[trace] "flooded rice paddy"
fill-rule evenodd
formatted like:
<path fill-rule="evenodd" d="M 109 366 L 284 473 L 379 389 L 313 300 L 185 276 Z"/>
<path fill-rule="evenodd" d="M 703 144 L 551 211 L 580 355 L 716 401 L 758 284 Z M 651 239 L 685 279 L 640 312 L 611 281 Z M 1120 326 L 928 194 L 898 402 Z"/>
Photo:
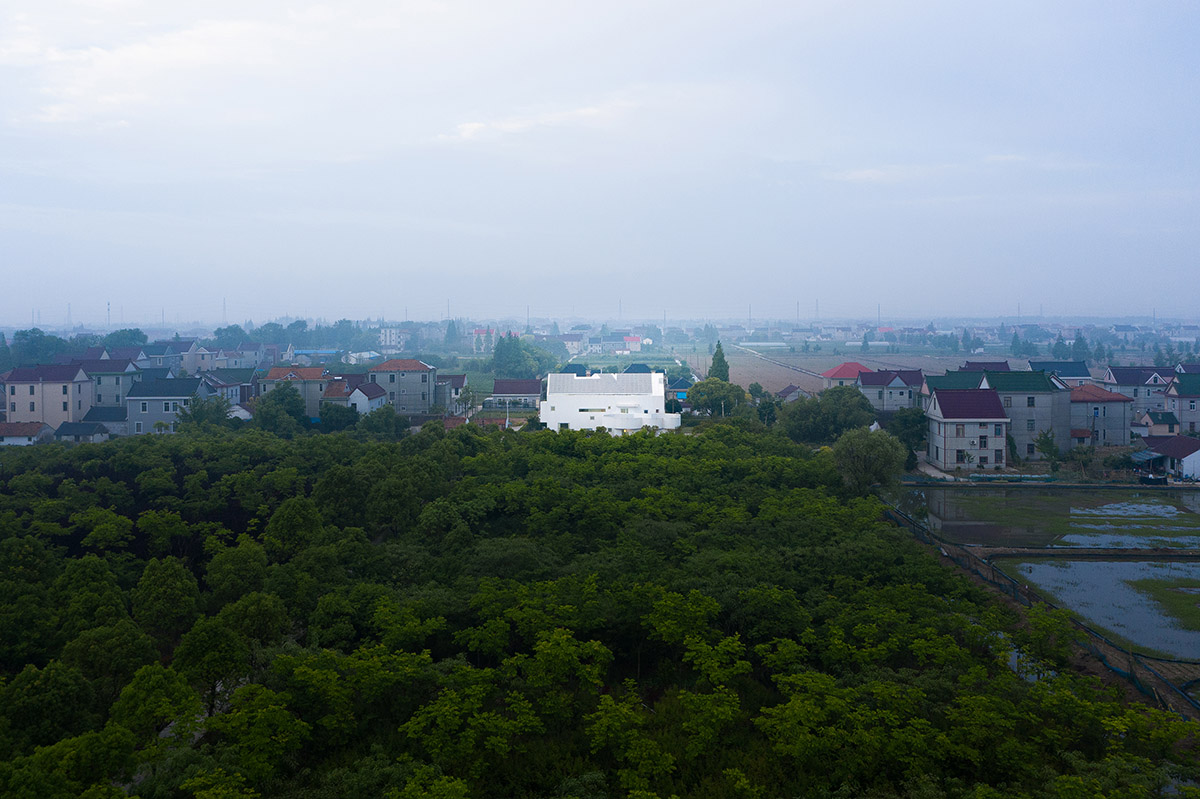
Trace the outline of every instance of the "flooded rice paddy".
<path fill-rule="evenodd" d="M 1140 586 L 1148 580 L 1167 584 L 1200 581 L 1200 563 L 1137 562 L 1133 561 L 1075 561 L 1056 559 L 1030 562 L 1005 561 L 999 565 L 1017 579 L 1030 585 L 1056 604 L 1071 609 L 1091 626 L 1113 633 L 1138 646 L 1181 659 L 1200 659 L 1200 630 L 1186 628 L 1174 617 L 1165 612 L 1163 605 Z M 1191 594 L 1192 603 L 1200 602 L 1200 597 Z"/>
<path fill-rule="evenodd" d="M 1127 552 L 1112 559 L 1071 559 L 1070 548 L 1200 550 L 1200 492 L 1132 489 L 1062 489 L 1045 486 L 1016 488 L 957 489 L 929 488 L 916 491 L 904 501 L 915 511 L 927 513 L 927 525 L 942 539 L 967 546 L 1044 548 L 1055 557 L 998 560 L 997 566 L 1062 607 L 1069 608 L 1092 626 L 1111 633 L 1141 649 L 1182 659 L 1200 660 L 1200 562 L 1143 561 Z"/>

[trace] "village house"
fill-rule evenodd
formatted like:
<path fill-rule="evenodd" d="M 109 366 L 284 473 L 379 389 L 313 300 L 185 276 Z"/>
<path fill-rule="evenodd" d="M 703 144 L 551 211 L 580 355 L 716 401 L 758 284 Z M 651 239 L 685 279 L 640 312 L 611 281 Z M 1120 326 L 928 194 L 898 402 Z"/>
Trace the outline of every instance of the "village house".
<path fill-rule="evenodd" d="M 95 406 L 83 417 L 83 422 L 102 424 L 108 431 L 111 436 L 117 436 L 128 435 L 128 411 L 127 404 L 123 404 L 120 408 L 105 406 Z"/>
<path fill-rule="evenodd" d="M 54 433 L 54 439 L 61 442 L 80 443 L 101 443 L 108 440 L 110 436 L 107 428 L 102 424 L 94 422 L 65 422 Z"/>
<path fill-rule="evenodd" d="M 438 377 L 436 387 L 435 404 L 441 405 L 450 415 L 459 415 L 469 410 L 463 406 L 462 393 L 467 386 L 467 377 L 464 373 L 454 375 L 442 375 Z"/>
<path fill-rule="evenodd" d="M 1163 470 L 1177 477 L 1195 479 L 1200 477 L 1200 438 L 1185 436 L 1172 436 L 1168 437 L 1154 437 L 1147 439 L 1148 452 L 1134 454 L 1143 456 L 1145 462 L 1153 464 L 1158 463 Z M 1152 453 L 1153 458 L 1146 457 Z"/>
<path fill-rule="evenodd" d="M 1071 436 L 1073 445 L 1094 446 L 1128 446 L 1130 442 L 1132 399 L 1123 395 L 1107 391 L 1091 384 L 1073 387 L 1070 392 Z"/>
<path fill-rule="evenodd" d="M 1167 411 L 1146 411 L 1135 423 L 1141 430 L 1143 436 L 1172 436 L 1180 434 L 1179 421 L 1174 413 Z"/>
<path fill-rule="evenodd" d="M 93 402 L 94 406 L 125 408 L 124 400 L 132 386 L 141 379 L 140 371 L 132 361 L 125 359 L 111 359 L 104 359 L 75 361 L 74 365 L 81 367 L 94 381 L 94 393 Z"/>
<path fill-rule="evenodd" d="M 1200 431 L 1200 373 L 1177 373 L 1165 394 L 1168 410 L 1177 417 L 1181 434 L 1188 434 Z"/>
<path fill-rule="evenodd" d="M 13 422 L 0 422 L 0 446 L 27 446 L 45 442 L 52 439 L 54 431 L 50 426 L 41 421 L 27 422 Z"/>
<path fill-rule="evenodd" d="M 921 370 L 880 370 L 859 372 L 856 383 L 859 389 L 877 412 L 893 412 L 901 409 L 921 406 L 920 390 L 924 382 L 924 377 Z"/>
<path fill-rule="evenodd" d="M 1096 381 L 1092 377 L 1085 361 L 1063 361 L 1041 360 L 1029 360 L 1030 371 L 1043 371 L 1058 378 L 1067 385 L 1073 387 L 1085 385 L 1094 385 Z"/>
<path fill-rule="evenodd" d="M 1138 366 L 1121 367 L 1117 366 L 1109 366 L 1101 382 L 1105 389 L 1130 397 L 1133 401 L 1133 413 L 1136 418 L 1151 410 L 1161 411 L 1166 409 L 1165 391 L 1176 375 L 1175 371 L 1166 367 Z"/>
<path fill-rule="evenodd" d="M 207 397 L 209 393 L 199 378 L 179 378 L 173 379 L 142 381 L 134 385 L 126 398 L 127 417 L 130 435 L 176 432 L 179 411 L 189 407 L 194 396 Z"/>
<path fill-rule="evenodd" d="M 822 373 L 823 383 L 823 388 L 826 389 L 837 386 L 856 386 L 859 373 L 872 371 L 867 367 L 857 362 L 845 362 Z"/>
<path fill-rule="evenodd" d="M 495 379 L 491 396 L 486 400 L 485 405 L 491 407 L 520 408 L 538 408 L 541 401 L 542 383 L 541 379 Z"/>
<path fill-rule="evenodd" d="M 997 391 L 989 388 L 977 389 L 934 389 L 927 412 L 929 425 L 926 460 L 944 472 L 960 468 L 1003 468 L 1006 464 L 1007 437 L 1010 423 Z"/>
<path fill-rule="evenodd" d="M 428 414 L 433 405 L 437 376 L 436 368 L 416 359 L 391 359 L 371 368 L 368 373 L 368 380 L 381 386 L 387 393 L 387 401 L 399 412 L 406 415 L 421 414 Z"/>
<path fill-rule="evenodd" d="M 680 414 L 665 412 L 665 374 L 656 373 L 599 373 L 584 377 L 572 373 L 550 374 L 547 378 L 547 397 L 541 406 L 541 421 L 552 430 L 584 430 L 602 427 L 619 434 L 637 431 L 645 427 L 668 430 L 680 428 Z"/>
<path fill-rule="evenodd" d="M 272 368 L 260 382 L 260 394 L 266 394 L 285 383 L 292 384 L 297 390 L 305 403 L 305 415 L 311 419 L 319 418 L 319 406 L 330 378 L 329 372 L 323 367 L 282 366 Z"/>
<path fill-rule="evenodd" d="M 1060 449 L 1070 448 L 1071 412 L 1070 390 L 1062 382 L 1043 372 L 1010 372 L 985 372 L 979 388 L 995 390 L 1000 398 L 1002 407 L 1010 422 L 1009 431 L 1015 442 L 1017 454 L 1024 458 L 1036 460 L 1044 456 L 1036 449 L 1036 441 L 1040 433 L 1047 431 L 1051 433 Z"/>
<path fill-rule="evenodd" d="M 56 364 L 13 368 L 5 378 L 7 422 L 42 422 L 56 428 L 64 422 L 82 421 L 94 403 L 94 381 L 79 365 Z"/>

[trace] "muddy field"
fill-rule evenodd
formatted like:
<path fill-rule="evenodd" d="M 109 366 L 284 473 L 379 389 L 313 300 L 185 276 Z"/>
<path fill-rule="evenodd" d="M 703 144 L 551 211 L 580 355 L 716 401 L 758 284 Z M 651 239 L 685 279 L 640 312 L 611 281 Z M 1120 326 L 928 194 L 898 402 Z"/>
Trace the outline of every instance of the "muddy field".
<path fill-rule="evenodd" d="M 846 361 L 855 361 L 873 369 L 921 369 L 930 374 L 943 374 L 946 370 L 960 368 L 966 359 L 963 355 L 940 357 L 920 355 L 896 355 L 877 357 L 868 354 L 794 353 L 786 351 L 765 351 L 761 354 L 770 361 L 735 346 L 724 348 L 730 367 L 730 380 L 745 387 L 756 381 L 767 390 L 775 393 L 792 383 L 809 392 L 819 391 L 822 387 L 820 378 L 797 370 L 819 374 Z M 694 356 L 688 360 L 704 375 L 711 360 L 707 354 Z M 1013 360 L 1015 369 L 1018 362 Z"/>

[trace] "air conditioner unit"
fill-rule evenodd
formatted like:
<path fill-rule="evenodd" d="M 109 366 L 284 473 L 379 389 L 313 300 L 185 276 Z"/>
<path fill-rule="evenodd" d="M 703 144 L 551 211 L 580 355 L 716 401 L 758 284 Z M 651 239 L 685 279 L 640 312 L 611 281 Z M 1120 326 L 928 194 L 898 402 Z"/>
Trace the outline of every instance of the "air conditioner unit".
<path fill-rule="evenodd" d="M 970 447 L 976 447 L 977 445 L 977 440 L 975 439 L 971 439 L 969 443 Z"/>

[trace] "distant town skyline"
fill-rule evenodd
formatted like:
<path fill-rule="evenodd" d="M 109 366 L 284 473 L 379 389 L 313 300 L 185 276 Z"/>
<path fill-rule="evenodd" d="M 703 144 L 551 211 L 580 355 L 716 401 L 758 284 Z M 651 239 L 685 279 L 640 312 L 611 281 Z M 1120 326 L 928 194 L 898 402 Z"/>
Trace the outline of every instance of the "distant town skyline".
<path fill-rule="evenodd" d="M 869 2 L 633 3 L 404 3 L 352 0 L 332 6 L 301 2 L 165 4 L 141 0 L 13 0 L 0 13 L 0 325 L 65 323 L 113 320 L 263 320 L 279 316 L 432 319 L 458 317 L 540 317 L 703 318 L 812 318 L 868 317 L 919 319 L 1026 315 L 1193 318 L 1200 307 L 1200 160 L 1200 53 L 1193 43 L 1200 17 L 1197 4 Z"/>

